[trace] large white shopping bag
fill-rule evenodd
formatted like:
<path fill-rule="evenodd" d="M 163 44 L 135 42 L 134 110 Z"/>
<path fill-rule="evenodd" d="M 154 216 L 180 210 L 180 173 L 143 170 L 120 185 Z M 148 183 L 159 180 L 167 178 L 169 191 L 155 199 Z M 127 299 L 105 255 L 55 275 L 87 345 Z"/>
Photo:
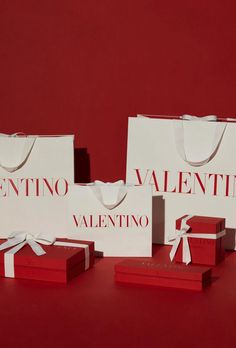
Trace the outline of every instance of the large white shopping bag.
<path fill-rule="evenodd" d="M 162 116 L 150 117 L 129 117 L 128 136 L 127 163 L 126 179 L 128 183 L 141 184 L 151 183 L 153 190 L 153 226 L 155 238 L 154 242 L 167 244 L 175 236 L 175 219 L 187 214 L 222 217 L 226 218 L 227 233 L 225 242 L 226 248 L 235 249 L 236 240 L 236 123 L 231 119 L 227 121 L 211 116 L 200 118 L 193 116 L 185 115 L 181 117 L 166 117 Z"/>
<path fill-rule="evenodd" d="M 66 217 L 65 202 L 69 184 L 74 182 L 74 161 L 73 136 L 31 136 L 9 135 L 0 134 L 0 238 L 8 237 L 11 233 L 21 231 L 34 235 L 44 233 L 54 236 L 60 237 L 66 235 Z"/>
<path fill-rule="evenodd" d="M 75 184 L 70 186 L 67 198 L 68 204 L 68 221 L 67 234 L 68 238 L 83 240 L 91 240 L 95 241 L 95 247 L 97 251 L 102 251 L 104 256 L 151 256 L 152 246 L 152 194 L 150 185 L 141 186 L 125 185 L 123 181 L 119 181 L 115 183 L 103 183 L 99 181 L 95 181 L 95 183 L 84 185 Z"/>

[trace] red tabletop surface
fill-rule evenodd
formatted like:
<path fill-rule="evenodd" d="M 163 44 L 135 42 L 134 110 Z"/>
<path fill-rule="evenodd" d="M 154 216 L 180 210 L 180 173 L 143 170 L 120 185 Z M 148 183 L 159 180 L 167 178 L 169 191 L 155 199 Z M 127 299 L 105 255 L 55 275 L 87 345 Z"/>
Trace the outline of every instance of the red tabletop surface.
<path fill-rule="evenodd" d="M 125 347 L 235 347 L 236 337 L 236 252 L 228 252 L 225 260 L 213 270 L 214 280 L 211 286 L 207 288 L 202 292 L 161 288 L 149 288 L 117 285 L 114 281 L 114 265 L 124 258 L 105 258 L 97 259 L 94 268 L 76 278 L 67 285 L 55 284 L 45 282 L 0 278 L 1 337 L 1 347 Z M 168 261 L 169 246 L 162 247 L 154 246 L 154 258 L 164 262 Z"/>

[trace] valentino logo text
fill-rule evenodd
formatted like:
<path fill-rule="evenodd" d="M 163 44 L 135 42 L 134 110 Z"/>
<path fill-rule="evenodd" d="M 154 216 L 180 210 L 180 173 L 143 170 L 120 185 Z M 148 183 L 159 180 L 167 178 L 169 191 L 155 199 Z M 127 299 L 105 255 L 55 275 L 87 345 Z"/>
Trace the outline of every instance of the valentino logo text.
<path fill-rule="evenodd" d="M 147 184 L 151 184 L 153 188 L 153 192 L 170 193 L 193 194 L 200 194 L 213 196 L 230 197 L 236 197 L 236 175 L 227 174 L 205 173 L 191 172 L 187 172 L 180 171 L 176 172 L 167 170 L 161 171 L 150 169 L 146 169 L 146 170 L 134 168 L 136 180 L 139 185 Z"/>
<path fill-rule="evenodd" d="M 68 191 L 68 183 L 66 179 L 62 178 L 4 178 L 0 178 L 0 197 L 23 197 L 21 196 L 30 197 L 53 196 L 65 196 Z"/>
<path fill-rule="evenodd" d="M 149 219 L 147 215 L 122 215 L 118 214 L 112 215 L 106 214 L 102 215 L 82 215 L 78 214 L 73 216 L 73 220 L 76 227 L 81 228 L 131 228 L 135 227 L 146 228 L 149 224 Z"/>

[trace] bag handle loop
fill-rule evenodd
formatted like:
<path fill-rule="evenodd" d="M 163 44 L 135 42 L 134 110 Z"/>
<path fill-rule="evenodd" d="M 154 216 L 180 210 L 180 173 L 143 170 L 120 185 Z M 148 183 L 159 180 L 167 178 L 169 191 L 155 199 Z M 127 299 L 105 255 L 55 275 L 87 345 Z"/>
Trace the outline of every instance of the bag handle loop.
<path fill-rule="evenodd" d="M 37 137 L 35 136 L 26 136 L 24 140 L 25 140 L 25 142 L 23 150 L 19 160 L 15 163 L 11 165 L 6 165 L 0 161 L 0 167 L 9 172 L 9 173 L 13 173 L 14 172 L 23 166 L 27 160 L 32 150 L 35 143 Z M 24 135 L 24 133 L 15 133 L 11 135 L 0 133 L 0 137 L 4 137 L 8 138 L 15 137 L 19 137 L 20 135 Z"/>
<path fill-rule="evenodd" d="M 184 133 L 184 121 L 203 122 L 213 122 L 217 120 L 217 116 L 213 115 L 209 115 L 204 117 L 200 117 L 188 115 L 184 115 L 181 117 L 182 121 L 178 120 L 173 120 L 174 124 L 175 141 L 177 150 L 181 158 L 187 163 L 192 166 L 198 167 L 204 165 L 210 161 L 216 154 L 222 140 L 227 124 L 220 122 L 215 122 L 215 129 L 210 153 L 204 158 L 200 161 L 194 161 L 188 158 L 188 160 L 186 154 L 184 138 L 185 138 Z"/>

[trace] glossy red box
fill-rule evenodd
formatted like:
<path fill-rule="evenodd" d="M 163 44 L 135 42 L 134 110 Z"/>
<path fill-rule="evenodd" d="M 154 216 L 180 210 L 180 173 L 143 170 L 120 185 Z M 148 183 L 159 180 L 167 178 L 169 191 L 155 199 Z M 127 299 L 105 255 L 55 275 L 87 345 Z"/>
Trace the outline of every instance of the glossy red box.
<path fill-rule="evenodd" d="M 43 245 L 42 246 L 46 253 L 41 256 L 37 256 L 32 250 L 29 245 L 26 245 L 14 255 L 14 264 L 15 278 L 41 280 L 53 282 L 66 283 L 73 278 L 85 271 L 85 249 L 83 248 L 67 246 Z M 89 246 L 89 269 L 94 265 L 94 242 L 63 239 L 57 239 L 57 241 L 84 244 Z M 4 260 L 4 254 L 8 249 L 0 251 L 0 276 L 5 277 Z M 5 240 L 0 240 L 1 245 Z"/>
<path fill-rule="evenodd" d="M 119 283 L 154 286 L 161 287 L 179 288 L 180 289 L 196 290 L 200 291 L 204 287 L 210 283 L 211 277 L 211 268 L 200 266 L 188 266 L 179 264 L 166 264 L 155 261 L 144 261 L 131 259 L 127 259 L 116 265 L 115 266 L 115 281 Z"/>
<path fill-rule="evenodd" d="M 224 259 L 224 253 L 225 255 L 223 237 L 216 239 L 193 238 L 189 237 L 188 240 L 191 256 L 191 263 L 196 264 L 201 264 L 205 265 L 214 266 Z M 187 225 L 191 226 L 187 233 L 202 234 L 216 234 L 220 232 L 225 230 L 225 219 L 216 217 L 194 216 L 187 221 Z M 182 262 L 182 245 L 183 241 L 181 240 L 177 251 L 174 260 L 177 262 Z M 181 220 L 187 216 L 187 214 L 176 221 L 176 228 L 178 231 L 181 227 Z"/>

